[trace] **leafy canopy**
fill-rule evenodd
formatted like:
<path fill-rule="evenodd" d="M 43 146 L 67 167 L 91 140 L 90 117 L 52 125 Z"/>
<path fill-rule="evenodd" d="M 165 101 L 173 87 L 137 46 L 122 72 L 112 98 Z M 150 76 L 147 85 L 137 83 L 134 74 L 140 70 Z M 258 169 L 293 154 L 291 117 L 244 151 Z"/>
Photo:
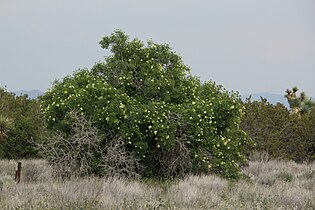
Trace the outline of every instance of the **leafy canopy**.
<path fill-rule="evenodd" d="M 180 56 L 173 51 L 168 44 L 158 44 L 151 41 L 145 43 L 137 39 L 131 39 L 123 32 L 118 30 L 103 38 L 100 43 L 103 48 L 111 51 L 111 55 L 105 58 L 104 62 L 97 63 L 91 70 L 80 70 L 60 81 L 56 81 L 51 89 L 42 98 L 42 109 L 48 123 L 49 128 L 71 133 L 71 120 L 70 113 L 74 111 L 89 117 L 104 135 L 104 142 L 111 141 L 112 134 L 121 136 L 124 140 L 126 148 L 137 156 L 145 169 L 142 175 L 160 177 L 183 176 L 188 173 L 217 173 L 227 177 L 237 177 L 239 173 L 239 164 L 245 161 L 243 154 L 244 147 L 249 141 L 245 133 L 239 127 L 240 121 L 243 111 L 243 106 L 237 94 L 228 92 L 211 81 L 201 82 L 197 77 L 191 76 L 189 67 L 184 64 Z"/>

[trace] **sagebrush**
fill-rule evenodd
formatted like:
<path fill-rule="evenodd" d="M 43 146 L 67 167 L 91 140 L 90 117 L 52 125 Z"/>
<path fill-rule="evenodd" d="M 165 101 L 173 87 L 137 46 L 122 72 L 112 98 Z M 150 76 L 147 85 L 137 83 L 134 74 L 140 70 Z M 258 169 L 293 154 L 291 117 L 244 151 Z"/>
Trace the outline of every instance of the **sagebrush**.
<path fill-rule="evenodd" d="M 127 179 L 87 177 L 83 178 L 74 178 L 65 180 L 53 179 L 47 172 L 51 173 L 50 166 L 44 161 L 32 160 L 30 165 L 29 160 L 22 160 L 23 170 L 43 171 L 36 175 L 47 179 L 34 179 L 22 174 L 21 184 L 15 184 L 10 174 L 16 162 L 0 160 L 0 170 L 4 171 L 7 175 L 0 175 L 0 180 L 4 180 L 3 190 L 0 194 L 0 209 L 188 209 L 258 209 L 315 209 L 315 203 L 315 167 L 314 163 L 308 164 L 299 164 L 276 160 L 267 161 L 265 156 L 255 156 L 256 160 L 250 161 L 248 167 L 243 168 L 243 173 L 250 177 L 236 181 L 228 180 L 214 175 L 192 176 L 177 180 L 160 182 L 149 180 L 137 180 Z"/>

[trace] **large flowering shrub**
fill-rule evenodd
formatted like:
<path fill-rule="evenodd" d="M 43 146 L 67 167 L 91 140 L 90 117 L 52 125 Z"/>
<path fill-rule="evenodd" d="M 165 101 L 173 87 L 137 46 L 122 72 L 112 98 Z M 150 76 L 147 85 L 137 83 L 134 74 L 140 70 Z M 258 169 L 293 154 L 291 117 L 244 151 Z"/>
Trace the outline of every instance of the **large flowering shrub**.
<path fill-rule="evenodd" d="M 42 98 L 42 109 L 47 120 L 48 126 L 52 129 L 71 133 L 70 129 L 71 121 L 70 113 L 74 111 L 91 119 L 97 127 L 104 135 L 104 142 L 110 142 L 113 134 L 121 136 L 124 140 L 127 149 L 137 155 L 144 169 L 141 175 L 160 177 L 182 176 L 188 173 L 208 173 L 213 172 L 228 177 L 237 177 L 239 173 L 239 164 L 245 161 L 243 154 L 244 147 L 249 141 L 245 133 L 239 127 L 243 106 L 237 94 L 228 92 L 221 87 L 212 82 L 203 82 L 189 74 L 189 68 L 183 63 L 181 58 L 167 44 L 157 44 L 151 41 L 145 44 L 137 39 L 130 40 L 122 31 L 116 31 L 111 35 L 103 38 L 100 43 L 103 48 L 108 49 L 113 53 L 102 62 L 97 64 L 90 70 L 80 70 L 60 81 L 56 81 L 51 89 Z"/>

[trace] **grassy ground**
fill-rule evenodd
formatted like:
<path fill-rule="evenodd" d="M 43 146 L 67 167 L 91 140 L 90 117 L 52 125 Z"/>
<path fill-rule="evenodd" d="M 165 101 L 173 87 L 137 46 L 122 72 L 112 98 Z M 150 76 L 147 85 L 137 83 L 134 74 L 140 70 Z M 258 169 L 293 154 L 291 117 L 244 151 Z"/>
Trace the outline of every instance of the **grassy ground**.
<path fill-rule="evenodd" d="M 315 209 L 315 163 L 309 164 L 297 164 L 293 162 L 277 161 L 273 160 L 269 161 L 260 160 L 252 161 L 243 171 L 251 178 L 234 182 L 228 181 L 215 176 L 191 176 L 181 180 L 164 183 L 160 183 L 145 181 L 111 179 L 107 180 L 93 177 L 63 181 L 52 178 L 50 167 L 42 160 L 22 160 L 22 168 L 21 183 L 17 184 L 13 181 L 15 162 L 11 161 L 0 160 L 0 188 L 2 183 L 2 191 L 0 191 L 0 209 Z"/>

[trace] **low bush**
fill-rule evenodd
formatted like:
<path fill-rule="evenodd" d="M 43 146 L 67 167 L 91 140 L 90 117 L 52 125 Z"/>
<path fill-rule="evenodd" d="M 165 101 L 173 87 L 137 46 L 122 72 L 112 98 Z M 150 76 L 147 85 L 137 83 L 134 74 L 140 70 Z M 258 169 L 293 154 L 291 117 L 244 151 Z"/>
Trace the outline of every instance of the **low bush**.
<path fill-rule="evenodd" d="M 25 158 L 33 158 L 38 157 L 36 147 L 36 143 L 40 142 L 45 129 L 43 120 L 38 101 L 37 100 L 29 99 L 26 95 L 18 96 L 2 88 L 0 88 L 0 158 L 12 159 Z"/>
<path fill-rule="evenodd" d="M 265 98 L 260 101 L 251 102 L 250 100 L 245 101 L 246 112 L 242 120 L 241 127 L 248 135 L 255 142 L 256 146 L 249 149 L 247 153 L 249 154 L 256 150 L 259 153 L 267 152 L 272 158 L 279 158 L 290 159 L 298 162 L 309 161 L 315 161 L 315 110 L 304 114 L 303 115 L 292 113 L 283 105 L 279 103 L 275 105 L 269 103 Z"/>
<path fill-rule="evenodd" d="M 75 113 L 71 114 L 72 119 L 71 134 L 67 135 L 60 133 L 51 134 L 48 138 L 39 145 L 41 155 L 46 158 L 53 168 L 53 171 L 55 175 L 63 177 L 70 177 L 83 176 L 91 174 L 96 174 L 109 177 L 136 177 L 141 166 L 136 158 L 129 152 L 125 149 L 125 144 L 119 136 L 112 136 L 112 141 L 104 143 L 98 129 L 92 125 L 92 122 L 84 117 Z"/>

